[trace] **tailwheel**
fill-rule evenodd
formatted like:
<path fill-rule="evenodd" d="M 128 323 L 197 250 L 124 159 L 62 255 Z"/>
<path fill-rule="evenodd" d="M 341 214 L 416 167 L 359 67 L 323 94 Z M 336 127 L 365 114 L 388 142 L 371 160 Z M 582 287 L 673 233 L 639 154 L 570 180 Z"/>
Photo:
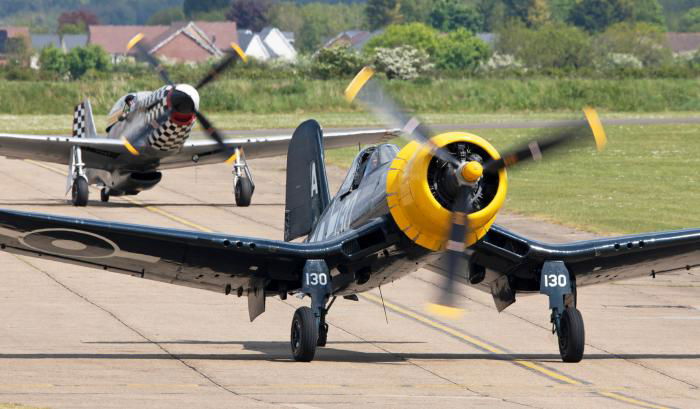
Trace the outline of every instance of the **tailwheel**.
<path fill-rule="evenodd" d="M 110 197 L 110 193 L 109 189 L 105 187 L 106 188 L 102 188 L 100 192 L 100 198 L 102 202 L 108 202 Z"/>
<path fill-rule="evenodd" d="M 234 189 L 235 193 L 235 199 L 237 206 L 242 207 L 246 207 L 250 205 L 252 199 L 253 189 L 253 185 L 250 179 L 246 176 L 241 176 L 236 178 Z"/>
<path fill-rule="evenodd" d="M 561 315 L 559 324 L 559 328 L 557 332 L 560 354 L 563 362 L 577 363 L 581 361 L 583 356 L 585 344 L 585 334 L 583 318 L 579 310 L 574 307 L 567 307 Z"/>
<path fill-rule="evenodd" d="M 89 190 L 88 184 L 85 178 L 81 177 L 77 177 L 73 182 L 72 189 L 72 204 L 75 206 L 86 206 L 88 202 Z"/>
<path fill-rule="evenodd" d="M 314 357 L 319 336 L 319 329 L 316 318 L 311 308 L 307 307 L 301 307 L 296 310 L 292 321 L 291 332 L 291 347 L 293 356 L 295 361 L 304 362 L 308 362 L 312 361 Z"/>

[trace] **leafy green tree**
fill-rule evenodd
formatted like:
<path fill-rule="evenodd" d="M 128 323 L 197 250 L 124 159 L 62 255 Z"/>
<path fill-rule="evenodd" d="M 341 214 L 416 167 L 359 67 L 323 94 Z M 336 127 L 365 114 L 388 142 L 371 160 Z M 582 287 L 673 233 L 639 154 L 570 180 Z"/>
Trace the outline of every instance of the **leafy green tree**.
<path fill-rule="evenodd" d="M 479 67 L 480 64 L 488 59 L 490 55 L 490 50 L 488 45 L 464 28 L 460 28 L 441 38 L 435 51 L 435 60 L 437 67 L 445 70 L 456 71 L 472 71 Z"/>
<path fill-rule="evenodd" d="M 403 17 L 401 13 L 401 4 L 399 0 L 367 0 L 365 12 L 370 29 L 375 30 L 393 23 L 400 23 Z"/>
<path fill-rule="evenodd" d="M 431 55 L 433 55 L 438 45 L 439 39 L 439 32 L 433 28 L 422 23 L 412 23 L 408 24 L 389 25 L 383 33 L 372 38 L 366 45 L 366 49 L 371 52 L 380 47 L 385 48 L 393 48 L 405 45 L 409 45 L 419 50 L 424 51 Z"/>
<path fill-rule="evenodd" d="M 431 26 L 443 31 L 452 31 L 460 28 L 464 28 L 472 32 L 479 32 L 483 30 L 484 23 L 483 17 L 474 6 L 468 4 L 461 0 L 438 0 L 434 5 L 429 16 L 429 22 Z"/>
<path fill-rule="evenodd" d="M 571 71 L 593 65 L 594 52 L 591 37 L 585 32 L 578 28 L 559 23 L 548 23 L 541 27 L 532 29 L 522 24 L 515 24 L 501 30 L 498 37 L 497 50 L 500 54 L 511 55 L 524 64 L 527 68 L 545 71 Z"/>
<path fill-rule="evenodd" d="M 700 31 L 700 7 L 696 7 L 691 9 L 681 18 L 679 26 L 680 31 L 687 32 L 696 32 Z"/>
<path fill-rule="evenodd" d="M 186 17 L 191 18 L 195 18 L 201 13 L 206 13 L 227 8 L 230 4 L 230 0 L 184 0 L 183 7 L 183 11 Z"/>
<path fill-rule="evenodd" d="M 66 56 L 66 63 L 72 79 L 77 79 L 81 77 L 90 70 L 101 71 L 106 71 L 109 66 L 109 56 L 100 46 L 94 45 L 88 45 L 84 47 L 77 47 L 71 50 Z"/>
<path fill-rule="evenodd" d="M 423 22 L 425 23 L 429 22 L 430 14 L 435 4 L 441 0 L 400 0 L 400 10 L 402 17 L 402 22 L 408 23 L 415 22 Z"/>
<path fill-rule="evenodd" d="M 183 11 L 181 7 L 172 7 L 160 10 L 155 13 L 148 19 L 147 24 L 150 25 L 168 25 L 173 22 L 185 20 L 185 16 Z"/>
<path fill-rule="evenodd" d="M 599 32 L 603 31 L 608 27 L 614 24 L 625 21 L 632 22 L 646 22 L 660 25 L 664 25 L 664 18 L 661 7 L 657 0 L 578 0 L 571 9 L 569 17 L 569 22 L 590 32 Z"/>
<path fill-rule="evenodd" d="M 346 46 L 336 46 L 322 49 L 314 55 L 313 60 L 312 73 L 319 78 L 324 79 L 353 76 L 368 62 L 357 52 Z"/>
<path fill-rule="evenodd" d="M 301 7 L 293 2 L 285 1 L 273 3 L 268 15 L 271 25 L 285 31 L 290 31 L 299 34 L 304 24 L 304 18 Z"/>
<path fill-rule="evenodd" d="M 632 0 L 577 0 L 576 4 L 572 8 L 569 17 L 569 22 L 590 32 L 599 32 L 616 23 L 632 19 L 633 13 L 633 5 Z"/>
<path fill-rule="evenodd" d="M 63 77 L 68 73 L 68 67 L 66 55 L 62 50 L 51 45 L 43 49 L 42 50 L 39 57 L 39 62 L 41 70 Z"/>
<path fill-rule="evenodd" d="M 504 4 L 501 0 L 478 0 L 476 8 L 483 17 L 484 25 L 484 31 L 496 31 L 505 25 L 508 18 L 506 15 L 506 8 Z"/>
<path fill-rule="evenodd" d="M 411 80 L 416 79 L 426 72 L 432 69 L 433 65 L 429 61 L 429 56 L 425 51 L 417 49 L 409 45 L 404 45 L 399 47 L 389 48 L 377 48 L 374 58 L 373 64 L 376 70 L 385 74 L 388 79 L 392 79 Z"/>
<path fill-rule="evenodd" d="M 304 22 L 297 33 L 296 45 L 303 51 L 316 51 L 327 40 L 340 32 L 347 30 L 361 28 L 364 22 L 363 6 L 359 4 L 326 4 L 313 2 L 305 5 L 301 8 L 301 15 Z"/>
<path fill-rule="evenodd" d="M 78 34 L 87 32 L 87 26 L 100 23 L 97 17 L 94 13 L 84 10 L 77 10 L 79 11 L 63 12 L 58 19 L 58 34 Z"/>
<path fill-rule="evenodd" d="M 666 43 L 665 31 L 657 25 L 646 23 L 623 22 L 611 26 L 604 32 L 597 36 L 595 43 L 597 48 L 605 55 L 612 54 L 622 54 L 634 56 L 638 60 L 645 66 L 650 66 L 659 65 L 671 59 L 671 51 L 667 48 Z"/>
<path fill-rule="evenodd" d="M 226 18 L 231 21 L 235 21 L 238 27 L 251 30 L 256 32 L 261 30 L 268 25 L 268 14 L 272 5 L 269 0 L 234 0 L 231 4 L 230 10 L 226 13 Z"/>
<path fill-rule="evenodd" d="M 565 22 L 567 20 L 572 8 L 576 1 L 574 0 L 550 0 L 549 5 L 551 16 L 554 20 L 561 22 Z"/>

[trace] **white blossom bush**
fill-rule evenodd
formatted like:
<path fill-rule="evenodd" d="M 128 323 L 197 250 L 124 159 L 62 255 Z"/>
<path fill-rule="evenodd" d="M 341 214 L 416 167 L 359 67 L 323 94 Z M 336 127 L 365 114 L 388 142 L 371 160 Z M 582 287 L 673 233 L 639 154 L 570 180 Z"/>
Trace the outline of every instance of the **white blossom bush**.
<path fill-rule="evenodd" d="M 623 53 L 607 53 L 605 60 L 605 64 L 610 68 L 633 68 L 638 69 L 643 68 L 643 64 L 641 60 L 635 56 L 631 54 Z"/>
<path fill-rule="evenodd" d="M 431 70 L 435 66 L 430 63 L 428 54 L 411 46 L 404 45 L 399 47 L 391 48 L 377 48 L 375 52 L 373 64 L 376 70 L 384 73 L 390 79 L 414 80 L 418 78 L 423 74 Z"/>
<path fill-rule="evenodd" d="M 525 70 L 523 63 L 510 54 L 505 54 L 494 52 L 488 60 L 480 64 L 479 71 L 483 72 L 504 71 L 514 71 Z"/>

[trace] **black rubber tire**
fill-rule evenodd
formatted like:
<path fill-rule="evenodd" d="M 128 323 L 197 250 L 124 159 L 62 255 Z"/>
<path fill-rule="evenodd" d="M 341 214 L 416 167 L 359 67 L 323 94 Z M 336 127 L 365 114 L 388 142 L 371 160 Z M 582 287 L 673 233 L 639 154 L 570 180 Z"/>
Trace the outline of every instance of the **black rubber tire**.
<path fill-rule="evenodd" d="M 78 206 L 82 207 L 86 206 L 88 202 L 89 192 L 89 187 L 87 181 L 83 177 L 79 177 L 74 180 L 72 188 L 72 203 L 74 206 Z"/>
<path fill-rule="evenodd" d="M 238 177 L 236 181 L 234 189 L 236 205 L 240 207 L 248 207 L 251 203 L 253 192 L 253 187 L 252 183 L 249 178 L 245 177 Z"/>
<path fill-rule="evenodd" d="M 319 329 L 318 335 L 317 346 L 321 347 L 325 347 L 327 342 L 327 338 L 328 332 L 329 327 L 327 323 L 326 324 L 322 324 L 320 328 Z"/>
<path fill-rule="evenodd" d="M 103 202 L 109 202 L 110 194 L 109 189 L 107 188 L 102 188 L 100 192 L 100 200 Z"/>
<path fill-rule="evenodd" d="M 584 322 L 581 314 L 579 310 L 575 308 L 570 307 L 565 309 L 560 319 L 560 327 L 559 344 L 560 354 L 563 362 L 573 363 L 580 362 L 583 357 L 585 345 L 585 335 Z"/>
<path fill-rule="evenodd" d="M 318 338 L 318 328 L 315 316 L 310 307 L 301 307 L 296 310 L 292 321 L 291 332 L 291 347 L 294 360 L 300 362 L 309 362 L 313 360 L 315 354 Z"/>

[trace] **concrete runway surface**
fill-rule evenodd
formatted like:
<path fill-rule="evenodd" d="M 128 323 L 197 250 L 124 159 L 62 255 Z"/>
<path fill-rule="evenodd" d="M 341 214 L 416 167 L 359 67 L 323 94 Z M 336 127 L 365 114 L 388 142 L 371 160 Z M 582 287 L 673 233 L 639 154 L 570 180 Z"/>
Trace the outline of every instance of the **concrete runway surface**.
<path fill-rule="evenodd" d="M 250 324 L 245 299 L 4 253 L 0 256 L 0 401 L 54 408 L 352 408 L 462 408 L 466 407 L 601 408 L 688 408 L 700 406 L 700 271 L 579 289 L 579 306 L 586 322 L 586 355 L 580 364 L 561 364 L 555 337 L 551 333 L 545 296 L 525 297 L 499 315 L 489 295 L 464 287 L 459 289 L 467 312 L 459 321 L 442 322 L 424 312 L 423 306 L 436 289 L 437 276 L 425 270 L 383 288 L 388 324 L 377 291 L 362 296 L 359 302 L 339 300 L 330 312 L 329 347 L 320 349 L 314 363 L 297 363 L 290 360 L 289 331 L 293 310 L 309 300 L 268 298 L 267 312 Z M 230 167 L 219 165 L 166 172 L 160 186 L 129 200 L 115 198 L 108 204 L 100 203 L 97 190 L 92 190 L 89 208 L 73 208 L 64 200 L 65 168 L 36 162 L 0 159 L 0 174 L 3 184 L 0 207 L 168 227 L 232 232 L 278 239 L 282 238 L 285 158 L 250 161 L 257 185 L 251 208 L 234 208 Z M 568 241 L 588 236 L 566 228 L 505 214 L 498 221 L 539 239 Z M 337 186 L 343 171 L 331 169 L 332 185 Z"/>

